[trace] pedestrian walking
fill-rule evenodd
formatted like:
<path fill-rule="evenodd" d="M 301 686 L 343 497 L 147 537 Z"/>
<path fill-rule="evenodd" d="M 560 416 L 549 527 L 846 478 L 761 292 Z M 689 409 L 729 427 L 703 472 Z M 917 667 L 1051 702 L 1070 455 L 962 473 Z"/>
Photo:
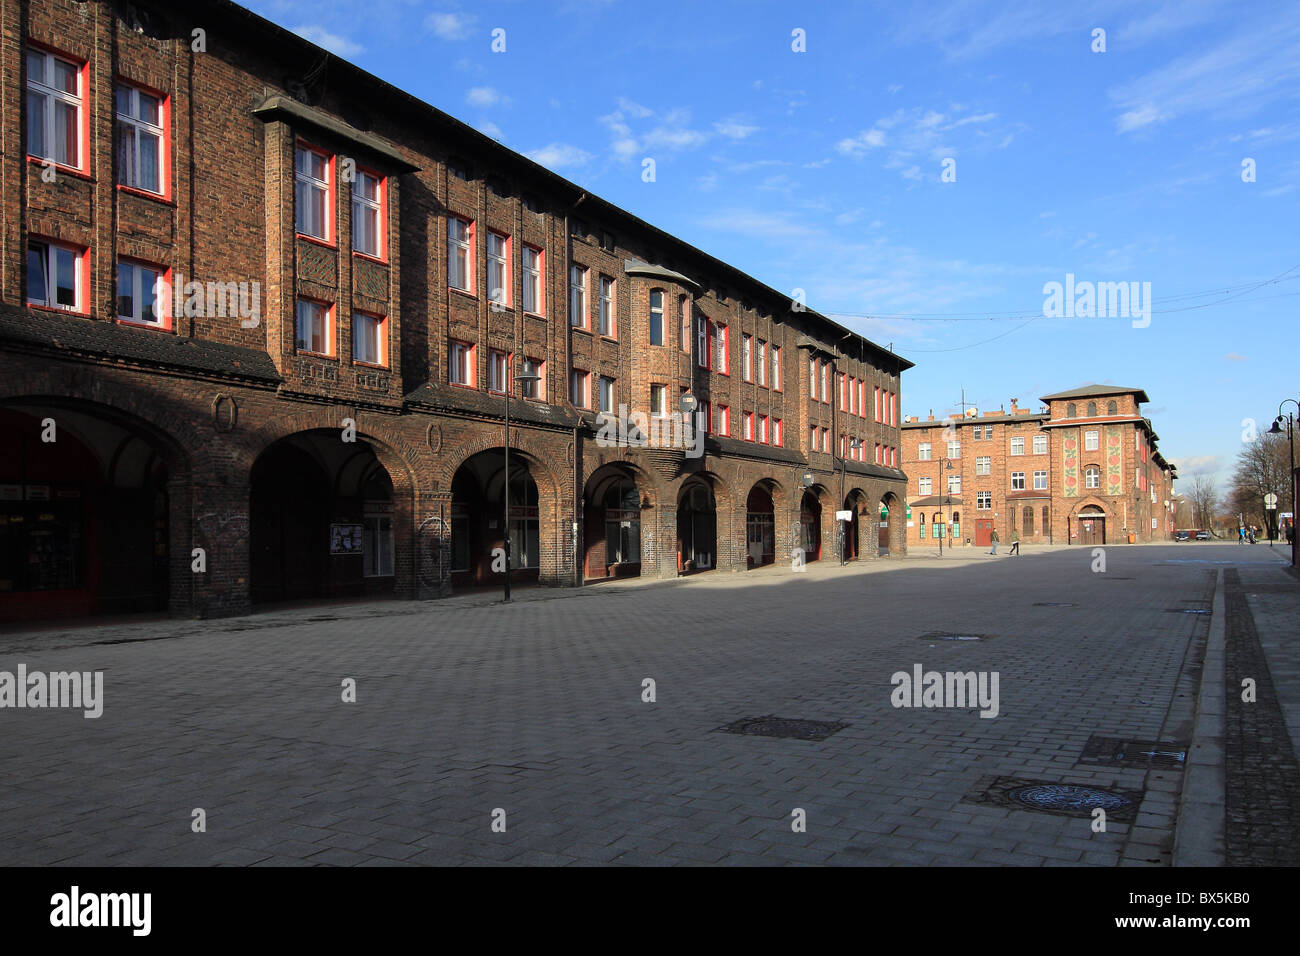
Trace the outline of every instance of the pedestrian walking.
<path fill-rule="evenodd" d="M 994 530 L 991 535 L 991 544 L 992 548 L 989 553 L 995 555 L 997 554 L 997 549 L 999 541 L 998 531 Z"/>
<path fill-rule="evenodd" d="M 1245 531 L 1244 526 L 1239 526 L 1239 544 L 1243 544 L 1246 542 Z"/>
<path fill-rule="evenodd" d="M 1012 543 L 1007 555 L 1019 555 L 1020 551 L 1020 537 L 1018 532 L 1019 531 L 1013 528 L 1010 539 Z"/>

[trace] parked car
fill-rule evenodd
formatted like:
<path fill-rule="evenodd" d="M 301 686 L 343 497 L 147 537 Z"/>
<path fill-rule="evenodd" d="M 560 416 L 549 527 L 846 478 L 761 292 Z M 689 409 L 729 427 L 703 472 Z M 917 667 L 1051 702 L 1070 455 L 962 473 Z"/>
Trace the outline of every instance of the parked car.
<path fill-rule="evenodd" d="M 1195 540 L 1202 541 L 1207 541 L 1211 539 L 1211 536 L 1209 531 L 1202 530 L 1195 533 Z"/>
<path fill-rule="evenodd" d="M 1178 542 L 1187 541 L 1191 540 L 1191 533 L 1187 531 L 1177 531 L 1173 539 Z"/>

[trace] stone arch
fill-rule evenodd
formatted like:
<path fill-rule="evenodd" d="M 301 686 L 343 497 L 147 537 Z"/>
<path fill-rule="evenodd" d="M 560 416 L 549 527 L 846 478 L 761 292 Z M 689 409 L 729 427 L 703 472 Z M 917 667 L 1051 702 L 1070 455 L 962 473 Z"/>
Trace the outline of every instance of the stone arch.
<path fill-rule="evenodd" d="M 649 472 L 630 460 L 610 459 L 589 470 L 583 483 L 582 506 L 583 531 L 580 561 L 584 580 L 611 577 L 632 577 L 657 571 L 657 555 L 653 547 L 655 537 L 652 526 L 643 521 L 642 511 L 649 513 L 660 499 Z M 643 547 L 643 536 L 648 537 L 650 547 Z"/>
<path fill-rule="evenodd" d="M 887 527 L 878 527 L 877 547 L 891 558 L 900 558 L 906 555 L 906 503 L 893 489 L 885 489 L 880 498 L 880 505 L 888 510 Z"/>

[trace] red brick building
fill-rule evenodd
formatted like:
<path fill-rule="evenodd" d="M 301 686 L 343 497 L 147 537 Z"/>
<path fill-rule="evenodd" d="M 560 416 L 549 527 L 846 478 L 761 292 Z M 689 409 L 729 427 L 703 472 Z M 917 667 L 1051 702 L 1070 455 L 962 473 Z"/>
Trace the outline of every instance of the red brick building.
<path fill-rule="evenodd" d="M 456 587 L 497 582 L 507 523 L 516 578 L 564 586 L 613 575 L 732 570 L 839 551 L 835 511 L 848 510 L 847 557 L 904 551 L 903 524 L 880 520 L 903 495 L 898 410 L 904 360 L 332 55 L 230 2 L 1 1 L 0 80 L 5 89 L 0 332 L 0 618 L 155 608 L 193 616 L 244 613 L 257 601 L 353 595 L 436 596 Z M 644 447 L 603 440 L 600 411 L 642 413 L 657 435 L 687 392 L 696 398 L 707 433 L 698 456 L 687 439 Z M 504 465 L 506 391 L 510 392 L 509 474 Z"/>
<path fill-rule="evenodd" d="M 1168 540 L 1175 530 L 1173 485 L 1177 472 L 1160 454 L 1151 422 L 1140 413 L 1140 405 L 1149 399 L 1141 389 L 1094 385 L 1042 397 L 1042 410 L 1021 409 L 1014 398 L 1009 411 L 981 412 L 972 409 L 944 420 L 909 418 L 903 423 L 903 467 L 908 476 L 908 540 L 911 545 L 989 546 L 994 529 L 1006 545 L 1015 531 L 1023 543 L 1103 544 Z"/>

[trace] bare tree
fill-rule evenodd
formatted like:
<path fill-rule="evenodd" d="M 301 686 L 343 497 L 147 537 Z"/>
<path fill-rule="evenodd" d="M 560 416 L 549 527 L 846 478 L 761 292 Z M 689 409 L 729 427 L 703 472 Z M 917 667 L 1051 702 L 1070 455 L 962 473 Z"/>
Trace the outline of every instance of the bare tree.
<path fill-rule="evenodd" d="M 1191 516 L 1197 529 L 1211 530 L 1216 512 L 1219 507 L 1219 498 L 1218 491 L 1211 477 L 1204 475 L 1198 475 L 1192 481 L 1186 496 L 1190 506 Z"/>
<path fill-rule="evenodd" d="M 1245 445 L 1239 455 L 1228 499 L 1233 510 L 1240 514 L 1245 524 L 1268 528 L 1274 527 L 1278 511 L 1294 512 L 1289 476 L 1289 445 L 1284 438 L 1266 433 L 1258 436 L 1256 440 Z M 1270 493 L 1277 494 L 1277 509 L 1270 512 L 1265 507 L 1265 496 Z"/>

